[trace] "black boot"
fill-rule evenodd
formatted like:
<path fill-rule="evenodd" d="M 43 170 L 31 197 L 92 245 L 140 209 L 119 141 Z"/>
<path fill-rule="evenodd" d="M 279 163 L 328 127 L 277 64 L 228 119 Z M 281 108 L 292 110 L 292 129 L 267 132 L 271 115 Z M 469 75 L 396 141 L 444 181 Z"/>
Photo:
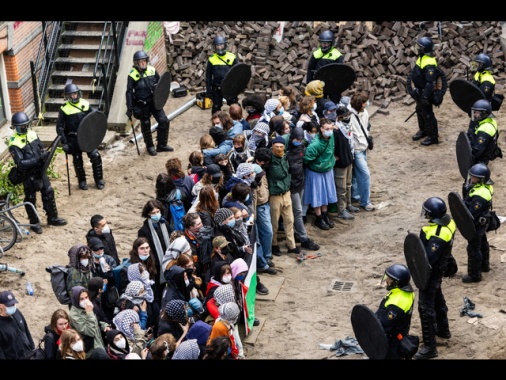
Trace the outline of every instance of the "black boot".
<path fill-rule="evenodd" d="M 316 216 L 315 223 L 314 221 L 315 226 L 322 230 L 329 230 L 330 228 L 330 226 L 324 220 L 322 215 L 318 215 L 320 216 Z"/>
<path fill-rule="evenodd" d="M 42 234 L 42 229 L 40 225 L 40 221 L 34 208 L 33 208 L 29 205 L 25 204 L 25 209 L 29 218 L 30 224 L 33 225 L 29 228 L 33 231 L 38 234 Z"/>
<path fill-rule="evenodd" d="M 148 154 L 152 156 L 156 156 L 157 154 L 156 150 L 154 146 L 152 135 L 150 129 L 145 129 L 141 128 L 141 130 L 145 143 Z"/>
<path fill-rule="evenodd" d="M 334 228 L 334 224 L 331 220 L 329 216 L 328 212 L 322 212 L 322 215 L 323 219 L 327 225 L 331 228 Z"/>
<path fill-rule="evenodd" d="M 418 141 L 419 140 L 423 137 L 426 137 L 427 135 L 427 133 L 426 132 L 422 130 L 418 130 L 416 134 L 412 136 L 412 140 L 414 141 Z"/>
<path fill-rule="evenodd" d="M 480 282 L 482 279 L 481 270 L 482 260 L 480 260 L 476 259 L 474 255 L 470 255 L 468 251 L 468 274 L 462 277 L 462 282 L 467 283 Z"/>
<path fill-rule="evenodd" d="M 93 156 L 91 160 L 94 179 L 96 184 L 96 187 L 100 190 L 102 190 L 105 186 L 104 180 L 103 179 L 103 175 L 102 160 L 100 155 L 97 150 L 97 152 L 93 152 Z"/>
<path fill-rule="evenodd" d="M 171 147 L 172 146 L 167 145 L 169 133 L 169 127 L 167 123 L 167 125 L 164 129 L 160 124 L 157 130 L 157 146 L 156 151 L 159 152 L 171 152 L 175 150 Z"/>
<path fill-rule="evenodd" d="M 50 195 L 47 200 L 43 199 L 44 203 L 44 208 L 47 214 L 48 225 L 58 226 L 62 226 L 67 224 L 66 220 L 62 218 L 59 218 L 58 215 L 56 204 L 54 197 L 54 192 L 51 197 Z"/>
<path fill-rule="evenodd" d="M 438 356 L 436 345 L 435 331 L 436 331 L 435 317 L 429 316 L 425 310 L 419 307 L 419 312 L 421 321 L 423 344 L 419 351 L 414 355 L 413 359 L 418 360 L 422 360 L 434 358 Z"/>
<path fill-rule="evenodd" d="M 421 143 L 421 145 L 427 146 L 435 144 L 439 144 L 439 141 L 437 136 L 435 137 L 426 137 Z"/>
<path fill-rule="evenodd" d="M 79 188 L 82 190 L 88 190 L 88 186 L 86 180 L 86 174 L 83 163 L 82 159 L 78 159 L 74 158 L 73 161 L 75 172 L 78 179 L 79 184 Z"/>

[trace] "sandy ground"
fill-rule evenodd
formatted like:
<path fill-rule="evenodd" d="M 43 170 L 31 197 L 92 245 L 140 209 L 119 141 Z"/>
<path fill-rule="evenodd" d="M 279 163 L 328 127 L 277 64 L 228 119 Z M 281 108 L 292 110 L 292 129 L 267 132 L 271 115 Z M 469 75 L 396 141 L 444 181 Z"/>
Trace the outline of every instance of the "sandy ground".
<path fill-rule="evenodd" d="M 336 220 L 336 228 L 323 232 L 309 223 L 306 227 L 311 238 L 320 244 L 322 257 L 300 263 L 290 255 L 275 258 L 276 267 L 283 270 L 275 276 L 263 275 L 262 280 L 271 291 L 270 297 L 257 296 L 256 313 L 263 323 L 254 330 L 255 338 L 245 347 L 247 359 L 365 359 L 363 354 L 336 356 L 334 352 L 321 348 L 319 344 L 330 345 L 354 335 L 350 320 L 351 311 L 354 305 L 363 303 L 375 311 L 385 293 L 379 282 L 386 267 L 394 263 L 404 263 L 403 244 L 407 232 L 417 233 L 424 222 L 420 212 L 423 201 L 432 195 L 446 199 L 450 191 L 460 192 L 462 181 L 456 161 L 455 142 L 459 132 L 467 129 L 468 116 L 456 106 L 448 93 L 441 107 L 435 111 L 439 122 L 440 144 L 426 147 L 410 139 L 417 129 L 416 116 L 405 122 L 415 107 L 390 103 L 387 115 L 376 113 L 371 120 L 375 146 L 368 157 L 372 176 L 372 201 L 377 207 L 376 211 L 358 213 L 354 221 Z M 154 193 L 156 175 L 165 171 L 164 164 L 169 157 L 178 156 L 186 166 L 190 152 L 198 149 L 198 140 L 210 127 L 211 111 L 193 106 L 171 121 L 169 142 L 175 149 L 175 153 L 160 153 L 155 158 L 145 154 L 144 143 L 140 142 L 141 156 L 137 154 L 135 145 L 128 142 L 129 137 L 121 137 L 101 151 L 104 167 L 106 186 L 101 192 L 94 187 L 89 160 L 85 159 L 90 185 L 88 192 L 79 190 L 71 167 L 71 195 L 68 194 L 64 154 L 57 156 L 55 167 L 62 177 L 51 181 L 57 192 L 57 202 L 60 215 L 68 220 L 68 226 L 49 228 L 43 215 L 43 235 L 32 234 L 9 250 L 0 261 L 27 271 L 24 277 L 0 271 L 0 288 L 14 291 L 34 337 L 40 339 L 53 311 L 61 306 L 53 295 L 45 266 L 68 263 L 67 251 L 74 244 L 85 241 L 90 217 L 97 213 L 105 215 L 115 236 L 120 257 L 126 257 L 142 223 L 141 208 Z M 457 232 L 453 253 L 460 269 L 455 277 L 443 280 L 443 289 L 449 308 L 451 340 L 438 340 L 439 359 L 506 359 L 505 312 L 505 264 L 500 260 L 506 249 L 503 228 L 489 235 L 493 247 L 491 253 L 491 270 L 479 284 L 463 284 L 460 277 L 467 272 L 466 240 Z M 494 205 L 499 215 L 506 215 L 506 200 L 503 180 L 506 169 L 500 159 L 490 165 L 495 183 Z M 475 311 L 482 314 L 483 318 L 473 319 L 460 315 L 464 296 L 476 303 Z M 193 99 L 193 95 L 168 101 L 164 110 L 169 114 Z M 411 332 L 421 336 L 419 317 L 416 309 L 413 316 Z M 35 297 L 26 296 L 25 285 L 30 280 L 35 288 Z M 500 129 L 502 136 L 505 116 L 497 112 Z M 282 251 L 286 253 L 286 246 L 281 242 Z"/>

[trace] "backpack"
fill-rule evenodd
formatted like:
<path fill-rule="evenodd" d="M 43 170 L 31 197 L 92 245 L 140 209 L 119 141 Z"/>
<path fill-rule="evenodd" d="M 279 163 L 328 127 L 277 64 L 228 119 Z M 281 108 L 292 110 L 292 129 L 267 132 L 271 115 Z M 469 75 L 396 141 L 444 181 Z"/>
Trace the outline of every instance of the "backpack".
<path fill-rule="evenodd" d="M 170 195 L 168 199 L 170 215 L 170 219 L 169 223 L 172 231 L 179 230 L 184 231 L 183 221 L 183 217 L 184 217 L 186 213 L 184 203 L 181 198 L 181 192 L 179 189 L 175 189 Z"/>
<path fill-rule="evenodd" d="M 69 266 L 57 265 L 52 265 L 54 266 L 47 267 L 46 270 L 50 275 L 51 286 L 56 297 L 59 302 L 64 305 L 68 305 L 72 303 L 69 295 L 67 291 L 67 279 L 69 271 Z"/>

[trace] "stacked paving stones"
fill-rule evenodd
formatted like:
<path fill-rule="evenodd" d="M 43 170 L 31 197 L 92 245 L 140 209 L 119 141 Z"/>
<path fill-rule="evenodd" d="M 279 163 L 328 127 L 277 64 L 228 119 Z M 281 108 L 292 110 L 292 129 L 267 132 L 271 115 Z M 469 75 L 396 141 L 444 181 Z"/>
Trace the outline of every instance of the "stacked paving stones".
<path fill-rule="evenodd" d="M 237 55 L 240 62 L 252 65 L 252 78 L 244 94 L 263 93 L 269 96 L 276 95 L 280 87 L 289 84 L 300 91 L 304 91 L 308 59 L 311 53 L 318 45 L 318 35 L 327 28 L 335 33 L 337 47 L 344 55 L 345 63 L 353 67 L 357 76 L 356 82 L 343 94 L 351 95 L 357 91 L 366 90 L 371 93 L 371 100 L 385 112 L 391 101 L 402 101 L 408 104 L 412 102 L 405 89 L 406 78 L 416 58 L 415 51 L 417 39 L 422 36 L 430 36 L 435 44 L 435 52 L 439 65 L 447 75 L 449 82 L 456 78 L 470 77 L 469 66 L 472 59 L 478 54 L 483 52 L 489 55 L 493 62 L 497 93 L 504 93 L 506 78 L 503 48 L 501 44 L 502 24 L 497 21 L 427 22 L 376 21 L 372 22 L 341 22 L 335 21 L 313 22 L 285 22 L 282 41 L 278 42 L 273 36 L 278 28 L 278 22 L 270 21 L 244 22 L 227 21 L 223 22 L 182 22 L 179 32 L 171 37 L 173 42 L 167 41 L 168 60 L 172 78 L 193 93 L 205 92 L 205 74 L 208 55 L 213 54 L 212 41 L 217 34 L 226 35 L 228 43 L 227 49 Z"/>

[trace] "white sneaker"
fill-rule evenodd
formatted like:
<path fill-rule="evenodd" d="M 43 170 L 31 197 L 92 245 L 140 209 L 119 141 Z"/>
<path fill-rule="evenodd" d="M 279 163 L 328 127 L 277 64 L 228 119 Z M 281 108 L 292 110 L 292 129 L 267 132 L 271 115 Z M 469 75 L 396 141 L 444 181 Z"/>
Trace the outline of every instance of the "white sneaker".
<path fill-rule="evenodd" d="M 375 206 L 372 204 L 370 203 L 365 206 L 360 206 L 366 211 L 373 211 L 375 210 Z"/>

